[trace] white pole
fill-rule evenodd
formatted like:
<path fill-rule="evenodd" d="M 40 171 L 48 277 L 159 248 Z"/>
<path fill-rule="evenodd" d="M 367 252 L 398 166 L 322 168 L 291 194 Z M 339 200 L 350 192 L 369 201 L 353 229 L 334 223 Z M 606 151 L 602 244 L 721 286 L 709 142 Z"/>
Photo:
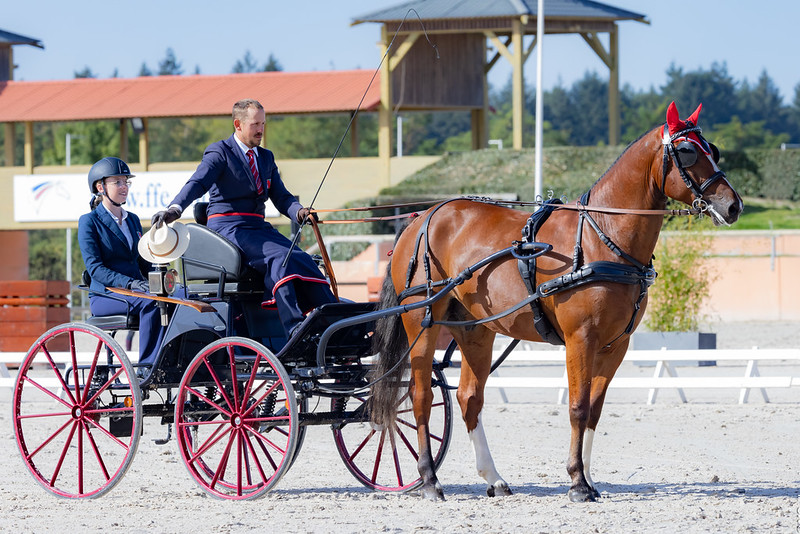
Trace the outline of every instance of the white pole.
<path fill-rule="evenodd" d="M 66 228 L 66 277 L 71 287 L 72 283 L 72 267 L 71 263 L 72 253 L 72 235 L 71 228 Z M 71 134 L 67 132 L 65 142 L 66 165 L 68 168 L 71 164 Z M 72 308 L 71 292 L 71 288 L 68 295 L 68 302 L 67 307 Z"/>
<path fill-rule="evenodd" d="M 403 156 L 403 120 L 402 116 L 398 114 L 397 117 L 397 131 L 396 135 L 397 139 L 396 143 L 397 151 L 396 155 L 398 158 Z"/>
<path fill-rule="evenodd" d="M 72 283 L 72 237 L 72 229 L 67 227 L 66 232 L 66 277 L 69 283 L 70 287 L 68 294 L 68 303 L 67 305 L 70 309 L 72 306 L 72 289 L 71 291 Z"/>
<path fill-rule="evenodd" d="M 537 13 L 537 31 L 536 40 L 537 56 L 536 79 L 535 134 L 535 196 L 537 199 L 542 197 L 542 156 L 543 134 L 543 88 L 542 75 L 544 24 L 544 0 L 538 0 Z"/>

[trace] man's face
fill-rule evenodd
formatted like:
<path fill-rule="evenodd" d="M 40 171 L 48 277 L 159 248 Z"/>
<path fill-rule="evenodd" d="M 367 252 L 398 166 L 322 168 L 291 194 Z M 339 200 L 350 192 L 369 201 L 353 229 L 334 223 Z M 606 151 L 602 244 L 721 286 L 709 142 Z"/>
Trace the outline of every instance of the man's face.
<path fill-rule="evenodd" d="M 234 125 L 237 136 L 244 144 L 250 148 L 255 147 L 259 145 L 263 136 L 265 121 L 265 114 L 264 110 L 251 107 L 247 109 L 247 114 L 243 120 L 234 119 Z"/>

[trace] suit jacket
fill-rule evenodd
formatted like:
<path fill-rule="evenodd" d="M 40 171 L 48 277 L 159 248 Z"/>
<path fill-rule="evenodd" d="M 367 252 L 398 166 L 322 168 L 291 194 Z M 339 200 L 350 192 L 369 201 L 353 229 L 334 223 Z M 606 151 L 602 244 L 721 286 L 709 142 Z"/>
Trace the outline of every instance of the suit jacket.
<path fill-rule="evenodd" d="M 262 194 L 257 194 L 255 184 L 247 160 L 234 139 L 234 134 L 227 139 L 219 141 L 208 146 L 197 169 L 171 203 L 179 205 L 183 211 L 195 200 L 207 192 L 209 193 L 208 215 L 227 213 L 246 213 L 264 216 L 266 200 L 270 199 L 278 211 L 292 220 L 296 220 L 296 213 L 302 206 L 286 188 L 281 180 L 272 151 L 256 146 L 259 173 L 264 189 Z"/>
<path fill-rule="evenodd" d="M 152 266 L 138 255 L 138 242 L 142 234 L 142 226 L 139 217 L 129 211 L 124 224 L 127 224 L 133 239 L 132 249 L 128 244 L 127 240 L 119 227 L 107 210 L 99 207 L 79 218 L 78 236 L 79 244 L 86 268 L 92 278 L 90 290 L 100 293 L 106 293 L 105 286 L 126 288 L 132 280 L 145 280 Z"/>

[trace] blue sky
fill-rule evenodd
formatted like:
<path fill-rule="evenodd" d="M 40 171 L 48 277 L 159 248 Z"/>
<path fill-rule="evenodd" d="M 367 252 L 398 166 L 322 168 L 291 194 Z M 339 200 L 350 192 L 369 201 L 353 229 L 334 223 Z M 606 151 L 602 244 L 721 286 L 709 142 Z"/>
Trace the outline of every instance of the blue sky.
<path fill-rule="evenodd" d="M 32 3 L 4 0 L 0 28 L 42 40 L 45 50 L 27 46 L 15 46 L 16 80 L 70 79 L 87 65 L 100 77 L 110 77 L 116 68 L 121 77 L 134 77 L 145 62 L 153 71 L 171 47 L 187 75 L 199 68 L 202 74 L 227 74 L 248 49 L 260 64 L 273 54 L 287 71 L 364 68 L 374 70 L 380 60 L 377 47 L 379 24 L 349 25 L 353 18 L 381 8 L 401 4 L 404 0 L 324 0 L 251 2 L 249 10 L 222 8 L 223 3 L 204 0 L 139 0 L 135 2 L 39 0 Z M 725 63 L 733 79 L 755 83 L 765 68 L 788 103 L 794 98 L 794 89 L 800 82 L 797 53 L 800 48 L 797 25 L 800 15 L 800 0 L 776 0 L 760 3 L 738 0 L 659 1 L 611 0 L 604 3 L 647 15 L 651 25 L 630 21 L 620 22 L 621 82 L 637 89 L 658 88 L 666 82 L 666 70 L 672 63 L 687 71 L 710 68 L 713 63 Z M 590 70 L 607 77 L 607 69 L 578 35 L 548 36 L 544 42 L 544 86 L 547 90 L 560 83 L 567 87 Z M 501 59 L 489 77 L 494 86 L 504 85 L 511 73 L 507 63 Z M 535 52 L 525 65 L 527 85 L 533 86 L 536 72 Z"/>

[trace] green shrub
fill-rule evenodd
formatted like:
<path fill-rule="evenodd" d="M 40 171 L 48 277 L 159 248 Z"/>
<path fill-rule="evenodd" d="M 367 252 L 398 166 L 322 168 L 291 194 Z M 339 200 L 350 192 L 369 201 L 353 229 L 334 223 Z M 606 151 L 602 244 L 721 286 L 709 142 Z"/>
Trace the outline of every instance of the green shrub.
<path fill-rule="evenodd" d="M 704 254 L 710 244 L 710 235 L 701 233 L 696 227 L 689 230 L 662 235 L 656 248 L 654 264 L 658 275 L 656 283 L 649 288 L 647 311 L 644 326 L 651 331 L 674 331 L 679 332 L 696 331 L 702 318 L 700 311 L 702 304 L 709 295 L 709 285 L 712 280 L 711 274 L 704 266 Z"/>

